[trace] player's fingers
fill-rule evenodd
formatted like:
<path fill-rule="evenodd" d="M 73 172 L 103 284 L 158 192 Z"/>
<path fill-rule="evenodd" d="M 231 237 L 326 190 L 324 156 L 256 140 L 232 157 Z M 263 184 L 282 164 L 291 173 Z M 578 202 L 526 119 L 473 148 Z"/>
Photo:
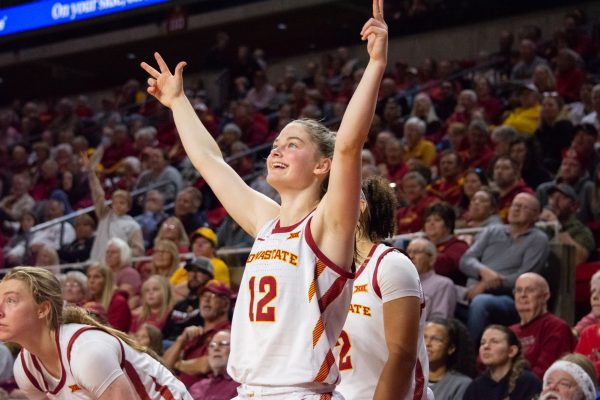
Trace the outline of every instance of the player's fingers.
<path fill-rule="evenodd" d="M 384 20 L 384 0 L 378 0 L 379 16 L 379 18 L 376 18 L 382 21 Z"/>
<path fill-rule="evenodd" d="M 158 77 L 160 74 L 157 70 L 145 62 L 142 62 L 140 65 L 148 74 L 154 78 L 158 78 Z"/>
<path fill-rule="evenodd" d="M 170 73 L 169 69 L 166 63 L 159 53 L 155 51 L 154 55 L 157 62 L 159 66 L 161 73 Z"/>
<path fill-rule="evenodd" d="M 147 82 L 148 86 L 156 86 L 156 79 L 152 78 L 148 78 Z"/>
<path fill-rule="evenodd" d="M 175 69 L 175 75 L 180 76 L 178 77 L 182 76 L 183 71 L 184 67 L 188 64 L 184 61 L 178 63 Z"/>

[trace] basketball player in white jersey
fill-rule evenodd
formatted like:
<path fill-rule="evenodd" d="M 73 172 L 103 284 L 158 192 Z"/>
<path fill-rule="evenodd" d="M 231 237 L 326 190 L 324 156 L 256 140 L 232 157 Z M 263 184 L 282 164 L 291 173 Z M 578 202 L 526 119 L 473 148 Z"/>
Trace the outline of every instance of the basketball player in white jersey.
<path fill-rule="evenodd" d="M 428 367 L 427 353 L 423 342 L 424 318 L 421 311 L 424 305 L 424 299 L 417 271 L 410 259 L 396 249 L 378 243 L 394 234 L 395 195 L 386 180 L 378 176 L 367 179 L 362 185 L 361 202 L 361 215 L 357 232 L 357 269 L 354 283 L 353 294 L 348 316 L 338 343 L 336 354 L 342 377 L 341 383 L 337 389 L 346 399 L 359 400 L 421 400 L 434 399 L 427 387 Z"/>
<path fill-rule="evenodd" d="M 172 110 L 177 129 L 189 158 L 235 221 L 255 239 L 242 280 L 232 324 L 231 350 L 228 371 L 232 378 L 240 383 L 239 398 L 287 398 L 320 399 L 331 398 L 339 376 L 332 351 L 344 323 L 350 299 L 353 264 L 354 231 L 358 218 L 361 169 L 361 152 L 373 117 L 379 86 L 387 64 L 387 27 L 383 18 L 383 0 L 373 0 L 373 15 L 362 28 L 361 37 L 366 42 L 370 60 L 342 119 L 337 136 L 315 121 L 303 120 L 290 122 L 280 133 L 267 160 L 267 180 L 281 195 L 281 206 L 250 188 L 224 160 L 217 144 L 199 120 L 183 90 L 182 73 L 185 63 L 179 63 L 172 75 L 162 57 L 155 53 L 159 71 L 143 62 L 142 67 L 150 74 L 148 92 Z"/>
<path fill-rule="evenodd" d="M 121 332 L 97 323 L 83 309 L 75 307 L 63 307 L 61 286 L 56 278 L 46 269 L 35 267 L 18 267 L 7 274 L 0 284 L 0 340 L 14 342 L 23 347 L 14 364 L 14 376 L 19 388 L 30 400 L 45 399 L 72 399 L 91 400 L 130 399 L 157 400 L 161 399 L 188 400 L 192 399 L 183 384 L 178 380 L 160 363 L 148 354 L 145 349 Z"/>

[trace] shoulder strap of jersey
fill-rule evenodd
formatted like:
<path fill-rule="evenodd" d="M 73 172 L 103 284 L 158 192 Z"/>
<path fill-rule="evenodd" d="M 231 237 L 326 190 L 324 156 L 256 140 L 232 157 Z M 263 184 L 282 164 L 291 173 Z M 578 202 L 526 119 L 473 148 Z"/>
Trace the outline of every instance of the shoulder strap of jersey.
<path fill-rule="evenodd" d="M 380 298 L 382 298 L 381 292 L 377 278 L 378 272 L 379 267 L 382 260 L 387 254 L 393 251 L 397 251 L 405 255 L 406 255 L 405 251 L 399 248 L 393 247 L 389 247 L 381 253 L 376 262 L 372 278 L 372 286 L 376 294 Z"/>
<path fill-rule="evenodd" d="M 37 380 L 28 368 L 26 362 L 24 353 L 25 351 L 23 348 L 20 352 L 21 365 L 22 365 L 24 372 L 27 377 L 37 390 L 41 392 L 46 393 L 46 391 L 42 389 L 42 388 Z"/>

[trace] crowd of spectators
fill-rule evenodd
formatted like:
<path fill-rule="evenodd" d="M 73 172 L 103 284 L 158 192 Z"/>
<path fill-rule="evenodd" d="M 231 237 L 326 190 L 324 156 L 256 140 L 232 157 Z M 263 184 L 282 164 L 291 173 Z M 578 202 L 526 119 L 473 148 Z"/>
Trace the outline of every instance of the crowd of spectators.
<path fill-rule="evenodd" d="M 578 350 L 598 366 L 600 362 L 598 275 L 591 281 L 591 312 L 573 329 L 553 314 L 546 304 L 554 294 L 543 274 L 552 241 L 574 247 L 576 265 L 596 262 L 600 238 L 600 75 L 600 42 L 583 13 L 577 9 L 564 17 L 564 25 L 546 38 L 532 25 L 515 33 L 499 32 L 499 51 L 480 60 L 426 60 L 415 68 L 391 53 L 390 69 L 382 82 L 375 115 L 363 154 L 363 176 L 383 175 L 395 189 L 400 205 L 396 213 L 397 234 L 421 233 L 417 240 L 398 240 L 412 258 L 423 282 L 429 322 L 424 336 L 430 359 L 430 386 L 444 398 L 527 398 L 561 384 L 547 384 L 546 375 L 562 354 Z M 184 153 L 170 111 L 147 99 L 139 83 L 132 80 L 102 100 L 100 109 L 93 109 L 84 95 L 74 99 L 15 101 L 0 111 L 0 263 L 4 268 L 26 263 L 45 266 L 83 261 L 85 274 L 72 271 L 63 275 L 65 301 L 85 307 L 92 315 L 146 342 L 200 399 L 231 392 L 235 386 L 224 370 L 229 343 L 230 314 L 234 305 L 236 287 L 225 261 L 217 256 L 219 247 L 246 247 L 253 242 L 225 212 Z M 229 70 L 229 100 L 222 106 L 213 103 L 199 82 L 186 90 L 198 115 L 236 171 L 256 189 L 278 200 L 266 181 L 260 158 L 265 153 L 249 151 L 272 140 L 283 126 L 295 118 L 317 118 L 334 130 L 364 69 L 345 47 L 308 62 L 303 72 L 289 65 L 281 78 L 270 75 L 264 52 L 241 45 L 232 61 L 219 56 L 219 45 L 212 55 Z M 538 221 L 559 223 L 558 232 L 536 228 Z M 586 378 L 576 374 L 573 385 L 587 393 Z M 480 232 L 456 236 L 455 228 L 482 228 Z M 469 340 L 479 344 L 479 376 L 473 347 Z M 93 212 L 72 217 L 71 212 L 91 206 Z M 65 216 L 63 223 L 41 227 L 37 225 Z M 559 360 L 573 370 L 579 361 Z M 243 257 L 226 259 L 242 264 Z M 228 41 L 222 33 L 220 45 Z"/>

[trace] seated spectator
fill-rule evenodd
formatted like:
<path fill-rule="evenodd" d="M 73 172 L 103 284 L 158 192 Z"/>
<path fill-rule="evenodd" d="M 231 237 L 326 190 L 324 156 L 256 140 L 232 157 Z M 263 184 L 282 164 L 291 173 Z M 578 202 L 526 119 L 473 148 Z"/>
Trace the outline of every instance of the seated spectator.
<path fill-rule="evenodd" d="M 430 97 L 425 93 L 419 93 L 415 98 L 410 116 L 420 118 L 426 125 L 425 138 L 434 142 L 435 143 L 440 142 L 442 130 L 442 125 L 435 111 Z"/>
<path fill-rule="evenodd" d="M 397 137 L 403 136 L 404 122 L 402 115 L 403 113 L 402 108 L 398 102 L 393 98 L 388 98 L 385 104 L 381 121 L 382 125 L 381 128 L 391 132 Z M 314 119 L 318 119 L 319 115 L 309 116 L 309 117 Z"/>
<path fill-rule="evenodd" d="M 559 170 L 554 180 L 546 182 L 536 188 L 536 195 L 542 208 L 548 204 L 549 195 L 548 190 L 560 183 L 567 184 L 573 188 L 583 208 L 585 208 L 585 193 L 590 190 L 593 185 L 589 180 L 587 172 L 584 167 L 584 162 L 576 151 L 572 149 L 568 149 L 563 155 Z M 583 220 L 584 223 L 590 222 Z"/>
<path fill-rule="evenodd" d="M 36 252 L 35 257 L 34 266 L 45 267 L 55 266 L 59 265 L 59 258 L 56 250 L 45 244 L 40 246 Z"/>
<path fill-rule="evenodd" d="M 62 245 L 71 244 L 75 238 L 75 231 L 72 225 L 68 222 L 63 222 L 52 225 L 44 229 L 36 231 L 31 238 L 29 243 L 31 251 L 35 254 L 44 246 L 47 246 L 57 251 Z M 47 201 L 44 208 L 45 222 L 51 221 L 64 216 L 64 204 L 58 200 L 51 199 Z"/>
<path fill-rule="evenodd" d="M 178 371 L 177 377 L 188 387 L 205 377 L 210 371 L 207 359 L 208 347 L 210 342 L 216 333 L 224 329 L 231 329 L 231 324 L 228 318 L 231 306 L 231 300 L 232 292 L 224 283 L 212 280 L 200 290 L 200 314 L 204 321 L 204 327 L 189 326 L 179 335 L 171 347 L 165 351 L 163 358 L 164 365 L 171 369 Z"/>
<path fill-rule="evenodd" d="M 449 127 L 454 123 L 461 123 L 468 127 L 474 119 L 483 118 L 482 110 L 478 106 L 478 100 L 476 92 L 469 89 L 465 89 L 460 92 L 456 106 L 453 113 L 446 119 L 445 127 L 447 132 Z M 444 85 L 442 82 L 442 95 L 444 92 Z"/>
<path fill-rule="evenodd" d="M 180 265 L 179 254 L 177 247 L 173 241 L 165 239 L 157 239 L 155 242 L 154 251 L 152 257 L 152 267 L 153 273 L 161 276 L 167 279 L 171 284 L 175 285 L 184 282 L 187 278 L 187 274 L 184 274 L 186 279 L 179 278 L 174 276 Z"/>
<path fill-rule="evenodd" d="M 136 332 L 134 336 L 138 343 L 155 352 L 157 356 L 162 356 L 163 352 L 163 340 L 162 335 L 160 330 L 153 325 L 147 323 L 143 323 Z"/>
<path fill-rule="evenodd" d="M 579 327 L 580 336 L 574 352 L 585 355 L 592 363 L 600 375 L 600 324 L 598 323 L 600 316 L 600 271 L 597 271 L 592 277 L 590 281 L 590 290 L 591 288 L 590 301 L 592 310 L 591 312 L 591 316 L 584 318 L 590 321 L 584 328 Z M 581 321 L 576 328 L 581 325 Z"/>
<path fill-rule="evenodd" d="M 480 190 L 484 187 L 488 185 L 488 180 L 484 172 L 479 168 L 474 169 L 470 169 L 465 172 L 463 176 L 463 182 L 462 193 L 459 202 L 459 209 L 463 214 L 469 209 L 470 203 L 474 195 Z"/>
<path fill-rule="evenodd" d="M 166 203 L 174 201 L 178 192 L 182 189 L 183 184 L 181 175 L 179 171 L 168 163 L 167 155 L 163 150 L 155 148 L 147 148 L 143 151 L 148 155 L 148 161 L 145 170 L 141 173 L 135 186 L 135 189 L 139 189 L 164 182 L 164 185 L 155 189 L 160 191 L 164 198 Z"/>
<path fill-rule="evenodd" d="M 114 282 L 112 271 L 107 267 L 101 264 L 97 264 L 89 267 L 87 271 L 88 293 L 88 298 L 83 307 L 87 309 L 92 308 L 97 310 L 96 304 L 105 316 L 108 323 L 114 328 L 124 332 L 129 332 L 132 319 L 131 312 L 128 303 L 128 293 L 122 290 L 118 290 Z"/>
<path fill-rule="evenodd" d="M 582 85 L 579 94 L 579 101 L 572 102 L 566 106 L 567 108 L 571 122 L 575 125 L 581 124 L 584 117 L 592 112 L 593 112 L 592 99 L 592 89 L 594 86 L 594 81 L 588 78 Z"/>
<path fill-rule="evenodd" d="M 449 278 L 456 284 L 461 285 L 465 285 L 466 281 L 466 277 L 459 269 L 460 259 L 468 248 L 468 244 L 455 236 L 454 231 L 456 216 L 454 209 L 448 204 L 443 202 L 434 204 L 427 208 L 424 214 L 425 221 L 423 230 L 427 239 L 431 241 L 436 247 L 437 254 L 434 266 L 435 272 L 441 275 Z"/>
<path fill-rule="evenodd" d="M 414 171 L 406 174 L 402 181 L 402 189 L 407 205 L 403 207 L 398 208 L 396 215 L 396 228 L 398 234 L 417 232 L 422 229 L 424 221 L 423 214 L 425 209 L 432 204 L 440 201 L 435 197 L 427 194 L 426 188 L 427 184 L 425 178 L 419 173 Z"/>
<path fill-rule="evenodd" d="M 462 193 L 462 187 L 461 172 L 462 174 L 461 158 L 457 152 L 450 150 L 446 150 L 439 156 L 439 164 L 440 178 L 435 182 L 428 186 L 428 192 L 453 206 L 457 206 Z"/>
<path fill-rule="evenodd" d="M 232 248 L 251 248 L 255 240 L 249 235 L 229 216 L 227 216 L 217 230 L 217 237 L 218 241 L 223 247 Z M 246 254 L 231 255 L 224 260 L 230 265 L 244 265 L 246 259 L 249 252 Z"/>
<path fill-rule="evenodd" d="M 193 187 L 187 187 L 179 192 L 175 200 L 174 216 L 178 218 L 183 223 L 186 234 L 189 235 L 197 229 L 208 224 L 207 218 L 204 212 L 199 210 L 202 203 L 202 195 L 200 191 Z"/>
<path fill-rule="evenodd" d="M 425 317 L 427 321 L 437 318 L 449 318 L 453 316 L 456 303 L 456 294 L 453 282 L 447 277 L 436 274 L 434 267 L 436 256 L 436 250 L 434 244 L 426 239 L 418 238 L 411 241 L 407 249 L 407 253 L 414 263 L 420 278 L 425 298 Z"/>
<path fill-rule="evenodd" d="M 99 261 L 103 258 L 106 248 L 108 240 L 112 238 L 118 238 L 123 240 L 128 244 L 132 251 L 134 256 L 141 256 L 144 252 L 143 237 L 140 227 L 131 216 L 127 214 L 131 208 L 132 200 L 129 192 L 118 190 L 112 194 L 112 203 L 109 207 L 105 201 L 105 193 L 97 176 L 95 170 L 103 151 L 101 146 L 94 153 L 91 160 L 84 151 L 81 154 L 82 169 L 88 173 L 88 179 L 96 213 L 98 224 L 96 231 L 96 235 L 90 256 L 90 260 L 95 261 Z"/>
<path fill-rule="evenodd" d="M 10 267 L 25 263 L 24 262 L 24 258 L 26 255 L 26 243 L 30 238 L 30 230 L 36 223 L 36 217 L 32 211 L 26 211 L 21 214 L 18 231 L 15 233 L 4 247 L 2 251 L 5 258 L 5 266 Z"/>
<path fill-rule="evenodd" d="M 224 283 L 228 286 L 230 285 L 230 278 L 228 266 L 221 259 L 217 257 L 216 252 L 219 245 L 216 234 L 212 229 L 205 227 L 200 227 L 190 237 L 191 247 L 194 257 L 206 257 L 210 259 L 214 272 L 214 279 Z"/>
<path fill-rule="evenodd" d="M 512 69 L 510 77 L 511 80 L 527 80 L 532 78 L 535 67 L 539 65 L 547 65 L 547 61 L 541 57 L 536 55 L 536 45 L 531 39 L 523 39 L 520 44 L 519 51 L 519 59 Z"/>
<path fill-rule="evenodd" d="M 460 270 L 468 276 L 467 287 L 463 295 L 459 295 L 458 315 L 467 320 L 467 325 L 473 338 L 478 339 L 486 326 L 490 323 L 512 324 L 518 321 L 518 315 L 515 309 L 512 293 L 516 279 L 525 272 L 539 271 L 545 262 L 549 251 L 548 240 L 545 234 L 534 226 L 540 212 L 539 204 L 536 198 L 530 194 L 522 193 L 516 196 L 510 208 L 508 217 L 509 225 L 494 225 L 485 229 L 462 257 L 460 263 Z M 471 301 L 467 308 L 460 304 L 461 301 Z"/>
<path fill-rule="evenodd" d="M 494 128 L 490 137 L 495 151 L 495 157 L 509 156 L 510 143 L 517 137 L 519 136 L 519 133 L 513 128 L 509 126 L 501 126 Z"/>
<path fill-rule="evenodd" d="M 134 334 L 145 323 L 151 324 L 161 331 L 170 312 L 171 302 L 171 289 L 167 279 L 159 275 L 153 275 L 144 282 L 141 289 L 141 305 L 132 312 L 133 321 L 129 330 Z"/>
<path fill-rule="evenodd" d="M 237 388 L 240 384 L 234 381 L 226 372 L 230 348 L 230 332 L 227 330 L 221 330 L 214 335 L 208 346 L 208 365 L 210 368 L 210 372 L 207 377 L 192 385 L 189 390 L 194 400 L 228 400 L 237 396 Z"/>
<path fill-rule="evenodd" d="M 581 125 L 574 126 L 574 136 L 570 147 L 579 154 L 585 168 L 591 177 L 592 177 L 597 166 L 600 165 L 600 155 L 596 150 L 596 144 L 598 140 L 598 131 L 590 124 L 585 124 Z"/>
<path fill-rule="evenodd" d="M 113 272 L 114 281 L 118 289 L 128 292 L 131 305 L 136 305 L 138 295 L 142 283 L 140 275 L 137 270 L 131 267 L 131 262 L 132 252 L 128 245 L 122 240 L 118 238 L 112 238 L 107 243 L 104 260 L 105 264 Z"/>
<path fill-rule="evenodd" d="M 473 380 L 466 390 L 463 400 L 478 400 L 485 399 L 489 400 L 518 399 L 531 399 L 542 391 L 541 381 L 531 372 L 527 368 L 527 363 L 522 354 L 521 344 L 513 331 L 502 325 L 489 325 L 483 333 L 479 348 L 479 356 L 486 369 L 483 374 Z"/>
<path fill-rule="evenodd" d="M 152 243 L 158 231 L 158 225 L 168 217 L 164 210 L 164 199 L 159 191 L 155 190 L 149 190 L 144 197 L 144 205 L 142 214 L 135 217 L 134 218 L 140 227 L 143 236 L 144 246 L 147 250 L 152 247 Z"/>
<path fill-rule="evenodd" d="M 560 399 L 581 400 L 596 399 L 596 386 L 594 382 L 596 380 L 593 372 L 572 361 L 561 359 L 552 364 L 545 374 L 543 381 L 543 391 L 540 400 Z M 579 363 L 585 365 L 581 360 Z"/>
<path fill-rule="evenodd" d="M 591 94 L 592 106 L 593 111 L 583 117 L 580 124 L 591 124 L 595 127 L 597 131 L 600 131 L 600 84 L 595 84 L 597 85 L 593 86 Z"/>
<path fill-rule="evenodd" d="M 256 110 L 261 112 L 267 110 L 271 107 L 273 101 L 276 93 L 274 88 L 268 81 L 268 77 L 265 71 L 261 70 L 256 70 L 254 74 L 254 84 L 247 94 L 246 99 L 254 108 Z"/>
<path fill-rule="evenodd" d="M 533 190 L 524 183 L 519 174 L 519 164 L 508 156 L 500 156 L 495 162 L 493 168 L 493 183 L 499 192 L 499 196 L 497 202 L 497 208 L 499 217 L 506 223 L 509 209 L 509 208 L 516 196 L 520 193 L 524 193 L 533 194 Z"/>
<path fill-rule="evenodd" d="M 75 218 L 75 240 L 69 244 L 62 246 L 57 252 L 62 263 L 71 263 L 82 262 L 88 260 L 90 255 L 94 240 L 94 234 L 96 226 L 95 222 L 92 217 L 87 214 L 83 214 Z"/>
<path fill-rule="evenodd" d="M 474 79 L 475 83 L 475 91 L 478 99 L 477 106 L 479 108 L 483 111 L 483 117 L 486 123 L 492 125 L 499 125 L 503 107 L 501 101 L 494 96 L 492 84 L 489 79 L 484 76 L 479 76 Z"/>
<path fill-rule="evenodd" d="M 534 72 L 532 78 L 532 82 L 535 86 L 539 93 L 550 92 L 556 91 L 556 81 L 553 72 L 547 64 L 541 64 L 534 68 Z"/>
<path fill-rule="evenodd" d="M 541 379 L 548 367 L 564 353 L 572 352 L 575 347 L 576 341 L 568 324 L 547 311 L 547 303 L 550 297 L 550 291 L 547 281 L 541 276 L 535 273 L 525 273 L 516 280 L 514 293 L 516 309 L 519 315 L 520 323 L 510 326 L 520 340 L 524 357 L 528 361 L 531 371 Z"/>
<path fill-rule="evenodd" d="M 540 121 L 539 126 L 535 132 L 535 136 L 540 146 L 543 157 L 544 166 L 553 172 L 558 170 L 559 161 L 564 150 L 569 148 L 574 137 L 574 127 L 569 118 L 562 98 L 555 92 L 549 93 L 544 93 L 541 105 Z"/>
<path fill-rule="evenodd" d="M 461 322 L 452 318 L 447 319 L 434 319 L 427 323 L 424 332 L 424 341 L 428 355 L 429 367 L 428 387 L 432 390 L 436 399 L 453 400 L 462 400 L 467 387 L 477 374 L 473 344 L 466 328 Z"/>
<path fill-rule="evenodd" d="M 426 130 L 426 123 L 417 117 L 410 117 L 404 125 L 404 136 L 403 138 L 405 143 L 404 150 L 404 158 L 406 161 L 415 160 L 421 160 L 425 165 L 430 166 L 435 159 L 436 155 L 435 145 L 431 142 L 423 138 Z"/>
<path fill-rule="evenodd" d="M 581 334 L 587 327 L 596 326 L 600 320 L 600 272 L 596 271 L 590 279 L 590 298 L 591 312 L 586 315 L 579 320 L 573 329 L 573 332 L 576 337 L 581 338 Z M 600 363 L 600 356 L 598 360 Z M 581 340 L 578 344 L 582 343 Z M 576 352 L 578 352 L 576 347 Z"/>
<path fill-rule="evenodd" d="M 10 187 L 10 192 L 0 200 L 0 220 L 18 221 L 23 213 L 27 211 L 31 211 L 35 205 L 35 201 L 28 193 L 31 184 L 31 180 L 27 173 L 17 174 L 12 177 L 12 183 Z"/>
<path fill-rule="evenodd" d="M 241 139 L 242 132 L 240 128 L 234 123 L 228 123 L 223 127 L 222 132 L 216 139 L 218 145 L 225 157 L 231 155 L 231 148 L 232 144 Z"/>
<path fill-rule="evenodd" d="M 522 135 L 511 141 L 508 155 L 519 164 L 519 173 L 525 182 L 525 184 L 531 188 L 537 188 L 539 185 L 552 179 L 551 175 L 542 158 L 540 150 L 537 141 L 535 137 Z M 548 164 L 550 168 L 554 163 L 554 161 Z M 555 165 L 558 167 L 558 163 Z"/>
<path fill-rule="evenodd" d="M 164 220 L 161 224 L 157 235 L 155 239 L 155 244 L 157 240 L 169 240 L 175 244 L 179 252 L 183 253 L 188 252 L 190 243 L 184 226 L 181 220 L 178 217 L 172 216 Z M 149 249 L 146 255 L 151 255 L 154 249 Z"/>
<path fill-rule="evenodd" d="M 407 163 L 405 163 L 404 156 L 404 149 L 400 140 L 391 137 L 387 143 L 384 152 L 384 163 L 379 165 L 379 166 L 382 171 L 382 175 L 387 178 L 390 182 L 395 183 L 399 188 L 402 184 L 403 177 L 409 172 L 409 167 Z"/>
<path fill-rule="evenodd" d="M 53 191 L 59 187 L 59 171 L 57 162 L 53 159 L 46 159 L 41 165 L 39 173 L 29 192 L 33 200 L 37 202 L 48 199 Z"/>
<path fill-rule="evenodd" d="M 462 159 L 462 164 L 465 169 L 474 169 L 479 168 L 482 170 L 486 170 L 494 156 L 494 152 L 491 146 L 490 139 L 490 134 L 487 126 L 483 120 L 479 119 L 474 119 L 469 125 L 467 135 L 468 143 L 468 147 L 459 153 Z"/>
<path fill-rule="evenodd" d="M 448 148 L 456 152 L 460 152 L 466 148 L 467 140 L 467 126 L 464 124 L 459 122 L 455 122 L 448 127 L 447 133 L 445 141 L 447 141 Z"/>
<path fill-rule="evenodd" d="M 591 252 L 596 248 L 595 244 L 593 234 L 577 217 L 576 213 L 579 207 L 579 202 L 578 197 L 573 188 L 565 183 L 560 183 L 548 189 L 548 204 L 540 215 L 540 220 L 547 222 L 558 222 L 560 225 L 559 233 L 557 239 L 559 243 L 575 247 L 575 265 L 581 264 L 587 261 Z M 555 231 L 552 227 L 548 227 L 546 231 L 550 239 L 554 238 Z"/>
<path fill-rule="evenodd" d="M 203 326 L 203 320 L 200 315 L 199 304 L 199 291 L 207 283 L 214 278 L 212 265 L 207 257 L 198 257 L 187 261 L 185 267 L 188 278 L 185 286 L 185 290 L 181 290 L 181 284 L 174 288 L 174 296 L 180 297 L 177 301 L 169 315 L 162 330 L 162 333 L 165 340 L 174 341 L 183 331 L 186 327 L 194 325 Z"/>
<path fill-rule="evenodd" d="M 533 83 L 527 83 L 515 89 L 519 92 L 519 106 L 510 112 L 502 124 L 508 126 L 512 127 L 522 134 L 534 134 L 539 125 L 541 109 L 540 102 L 540 95 L 537 89 Z"/>
<path fill-rule="evenodd" d="M 483 228 L 488 226 L 502 223 L 502 222 L 497 214 L 496 194 L 488 188 L 484 187 L 481 190 L 477 191 L 471 200 L 468 211 L 456 223 L 460 223 L 461 227 L 467 227 L 472 228 L 479 227 Z M 477 235 L 476 233 L 473 237 L 474 239 Z"/>
<path fill-rule="evenodd" d="M 85 303 L 87 296 L 87 278 L 85 274 L 79 271 L 68 271 L 62 280 L 62 296 L 66 304 L 81 306 Z"/>
<path fill-rule="evenodd" d="M 379 131 L 374 138 L 374 139 L 369 147 L 369 149 L 375 158 L 376 164 L 386 163 L 385 156 L 385 151 L 389 144 L 392 139 L 396 139 L 395 135 L 391 132 L 387 131 Z"/>
<path fill-rule="evenodd" d="M 582 63 L 582 59 L 574 50 L 567 48 L 563 48 L 558 51 L 556 59 L 556 70 L 555 74 L 556 82 L 556 89 L 560 96 L 564 98 L 567 103 L 579 100 L 579 95 L 581 87 L 585 81 L 586 75 L 585 71 L 580 66 Z"/>
<path fill-rule="evenodd" d="M 129 134 L 127 126 L 122 124 L 119 124 L 112 129 L 112 133 L 109 144 L 106 147 L 101 162 L 108 173 L 113 173 L 118 169 L 122 160 L 127 157 L 135 155 L 135 149 L 133 140 Z"/>
<path fill-rule="evenodd" d="M 123 159 L 119 167 L 116 171 L 116 177 L 112 178 L 116 181 L 115 188 L 128 191 L 133 191 L 138 180 L 141 170 L 141 161 L 137 157 L 133 156 L 128 156 Z"/>

